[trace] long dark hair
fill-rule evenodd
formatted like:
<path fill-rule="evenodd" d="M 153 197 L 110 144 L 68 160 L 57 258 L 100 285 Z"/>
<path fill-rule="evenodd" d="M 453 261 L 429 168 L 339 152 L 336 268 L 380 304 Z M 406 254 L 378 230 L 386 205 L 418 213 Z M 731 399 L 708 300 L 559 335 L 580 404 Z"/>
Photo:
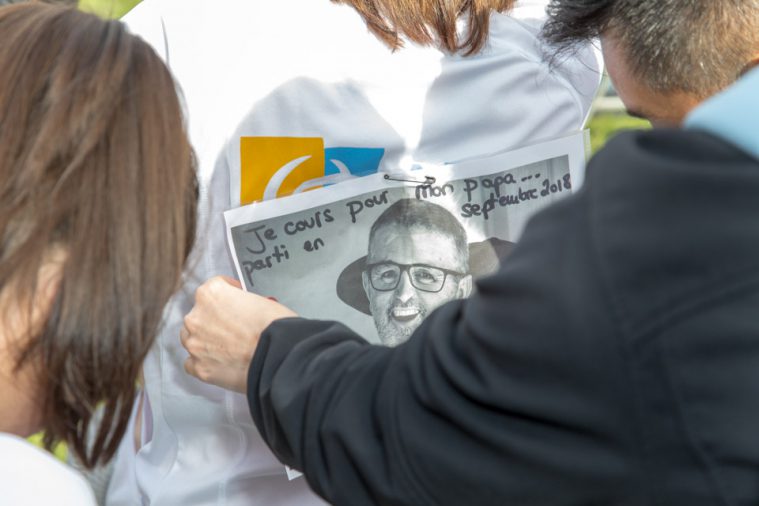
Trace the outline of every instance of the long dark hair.
<path fill-rule="evenodd" d="M 20 343 L 15 368 L 35 366 L 40 387 L 38 403 L 47 447 L 61 439 L 86 465 L 92 466 L 113 456 L 126 429 L 142 361 L 154 341 L 166 303 L 179 284 L 182 270 L 195 237 L 197 186 L 193 159 L 174 82 L 163 62 L 143 40 L 129 34 L 120 22 L 105 20 L 64 7 L 33 2 L 0 8 L 0 224 L 0 291 L 10 290 L 16 300 L 33 301 L 40 269 L 52 247 L 66 251 L 58 289 L 44 324 Z M 100 406 L 105 411 L 101 426 L 91 428 L 93 412 Z M 91 447 L 86 444 L 89 431 L 96 431 Z"/>

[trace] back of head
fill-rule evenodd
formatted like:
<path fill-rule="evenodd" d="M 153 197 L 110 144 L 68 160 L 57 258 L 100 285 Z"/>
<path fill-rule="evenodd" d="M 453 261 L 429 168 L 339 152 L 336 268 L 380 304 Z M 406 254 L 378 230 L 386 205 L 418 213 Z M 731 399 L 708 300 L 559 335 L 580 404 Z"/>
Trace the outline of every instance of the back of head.
<path fill-rule="evenodd" d="M 490 12 L 503 12 L 512 8 L 517 0 L 333 0 L 334 2 L 347 4 L 353 6 L 365 20 L 369 29 L 389 46 L 394 49 L 402 48 L 404 38 L 422 45 L 433 45 L 451 53 L 461 52 L 466 55 L 477 53 L 484 45 L 488 36 Z M 460 20 L 466 22 L 466 29 L 462 37 L 457 27 Z"/>
<path fill-rule="evenodd" d="M 126 427 L 142 361 L 152 344 L 166 302 L 177 287 L 194 237 L 197 193 L 192 151 L 185 133 L 181 107 L 172 77 L 161 60 L 145 42 L 127 33 L 121 22 L 104 20 L 69 8 L 38 3 L 24 3 L 0 8 L 0 198 L 0 291 L 9 290 L 18 300 L 33 301 L 38 272 L 53 248 L 65 252 L 59 286 L 44 325 L 18 345 L 18 364 L 38 367 L 40 383 L 40 408 L 48 445 L 61 438 L 90 466 L 113 455 Z M 91 449 L 86 451 L 85 442 L 94 410 L 101 402 L 106 414 Z"/>
<path fill-rule="evenodd" d="M 544 38 L 558 46 L 559 52 L 601 35 L 612 37 L 625 53 L 627 64 L 635 75 L 651 89 L 660 92 L 687 92 L 704 99 L 734 82 L 744 68 L 759 52 L 759 2 L 755 0 L 551 0 L 548 8 L 550 18 L 544 29 Z"/>

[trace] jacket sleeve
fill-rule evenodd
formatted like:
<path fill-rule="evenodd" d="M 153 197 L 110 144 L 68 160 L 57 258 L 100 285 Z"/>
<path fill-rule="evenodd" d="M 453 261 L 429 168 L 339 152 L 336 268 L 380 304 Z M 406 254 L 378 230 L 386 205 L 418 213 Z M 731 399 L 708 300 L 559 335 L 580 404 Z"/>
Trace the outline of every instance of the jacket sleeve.
<path fill-rule="evenodd" d="M 249 404 L 259 430 L 281 460 L 303 471 L 313 489 L 335 504 L 443 504 L 510 505 L 595 504 L 634 505 L 672 502 L 662 489 L 704 499 L 687 504 L 714 503 L 703 490 L 709 482 L 693 462 L 694 447 L 676 422 L 681 398 L 675 379 L 697 378 L 681 387 L 704 393 L 719 375 L 708 373 L 691 355 L 695 332 L 674 329 L 709 301 L 722 297 L 728 279 L 744 290 L 745 272 L 756 272 L 756 196 L 759 185 L 755 159 L 706 134 L 673 130 L 621 135 L 590 162 L 584 189 L 534 217 L 500 272 L 477 283 L 477 293 L 468 300 L 449 303 L 431 314 L 407 343 L 393 349 L 370 346 L 341 324 L 294 319 L 277 322 L 266 331 L 250 367 Z M 721 388 L 717 394 L 699 397 L 700 414 L 713 413 L 707 432 L 718 422 L 728 435 L 736 424 L 711 402 L 734 388 Z M 710 370 L 728 370 L 741 379 L 735 368 L 709 340 L 705 345 Z M 746 380 L 732 380 L 745 393 Z"/>
<path fill-rule="evenodd" d="M 596 269 L 591 234 L 585 219 L 591 200 L 584 190 L 534 218 L 499 274 L 478 282 L 476 294 L 467 300 L 449 303 L 430 315 L 407 343 L 393 349 L 370 345 L 343 325 L 331 322 L 290 319 L 275 322 L 263 334 L 249 371 L 248 397 L 251 412 L 261 434 L 281 461 L 304 472 L 313 489 L 333 504 L 369 504 L 551 504 L 562 495 L 582 499 L 577 504 L 640 504 L 627 458 L 635 442 L 625 427 L 633 415 L 617 399 L 630 395 L 610 308 Z M 616 500 L 627 486 L 629 503 Z"/>

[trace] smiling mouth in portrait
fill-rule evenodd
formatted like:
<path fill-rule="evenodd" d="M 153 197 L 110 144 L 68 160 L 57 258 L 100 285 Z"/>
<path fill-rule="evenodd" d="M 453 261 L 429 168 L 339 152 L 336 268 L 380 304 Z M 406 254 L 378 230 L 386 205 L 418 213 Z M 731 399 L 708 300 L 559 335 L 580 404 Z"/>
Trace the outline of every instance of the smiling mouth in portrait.
<path fill-rule="evenodd" d="M 412 322 L 423 316 L 421 309 L 417 306 L 397 306 L 390 309 L 389 313 L 392 319 L 393 320 L 400 323 L 405 324 Z"/>

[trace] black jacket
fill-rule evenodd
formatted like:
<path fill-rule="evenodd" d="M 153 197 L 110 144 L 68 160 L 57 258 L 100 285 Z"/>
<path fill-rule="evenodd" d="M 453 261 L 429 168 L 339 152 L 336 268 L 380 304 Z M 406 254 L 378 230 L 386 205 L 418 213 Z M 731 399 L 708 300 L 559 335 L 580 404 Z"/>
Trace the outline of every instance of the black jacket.
<path fill-rule="evenodd" d="M 759 161 L 706 133 L 660 131 L 621 135 L 590 163 L 584 189 L 535 217 L 501 272 L 478 283 L 477 294 L 468 300 L 450 303 L 430 315 L 408 343 L 394 349 L 370 346 L 341 324 L 297 319 L 278 321 L 265 331 L 250 369 L 248 394 L 254 421 L 276 455 L 284 462 L 304 471 L 310 484 L 321 496 L 337 504 L 480 505 L 759 505 Z"/>

